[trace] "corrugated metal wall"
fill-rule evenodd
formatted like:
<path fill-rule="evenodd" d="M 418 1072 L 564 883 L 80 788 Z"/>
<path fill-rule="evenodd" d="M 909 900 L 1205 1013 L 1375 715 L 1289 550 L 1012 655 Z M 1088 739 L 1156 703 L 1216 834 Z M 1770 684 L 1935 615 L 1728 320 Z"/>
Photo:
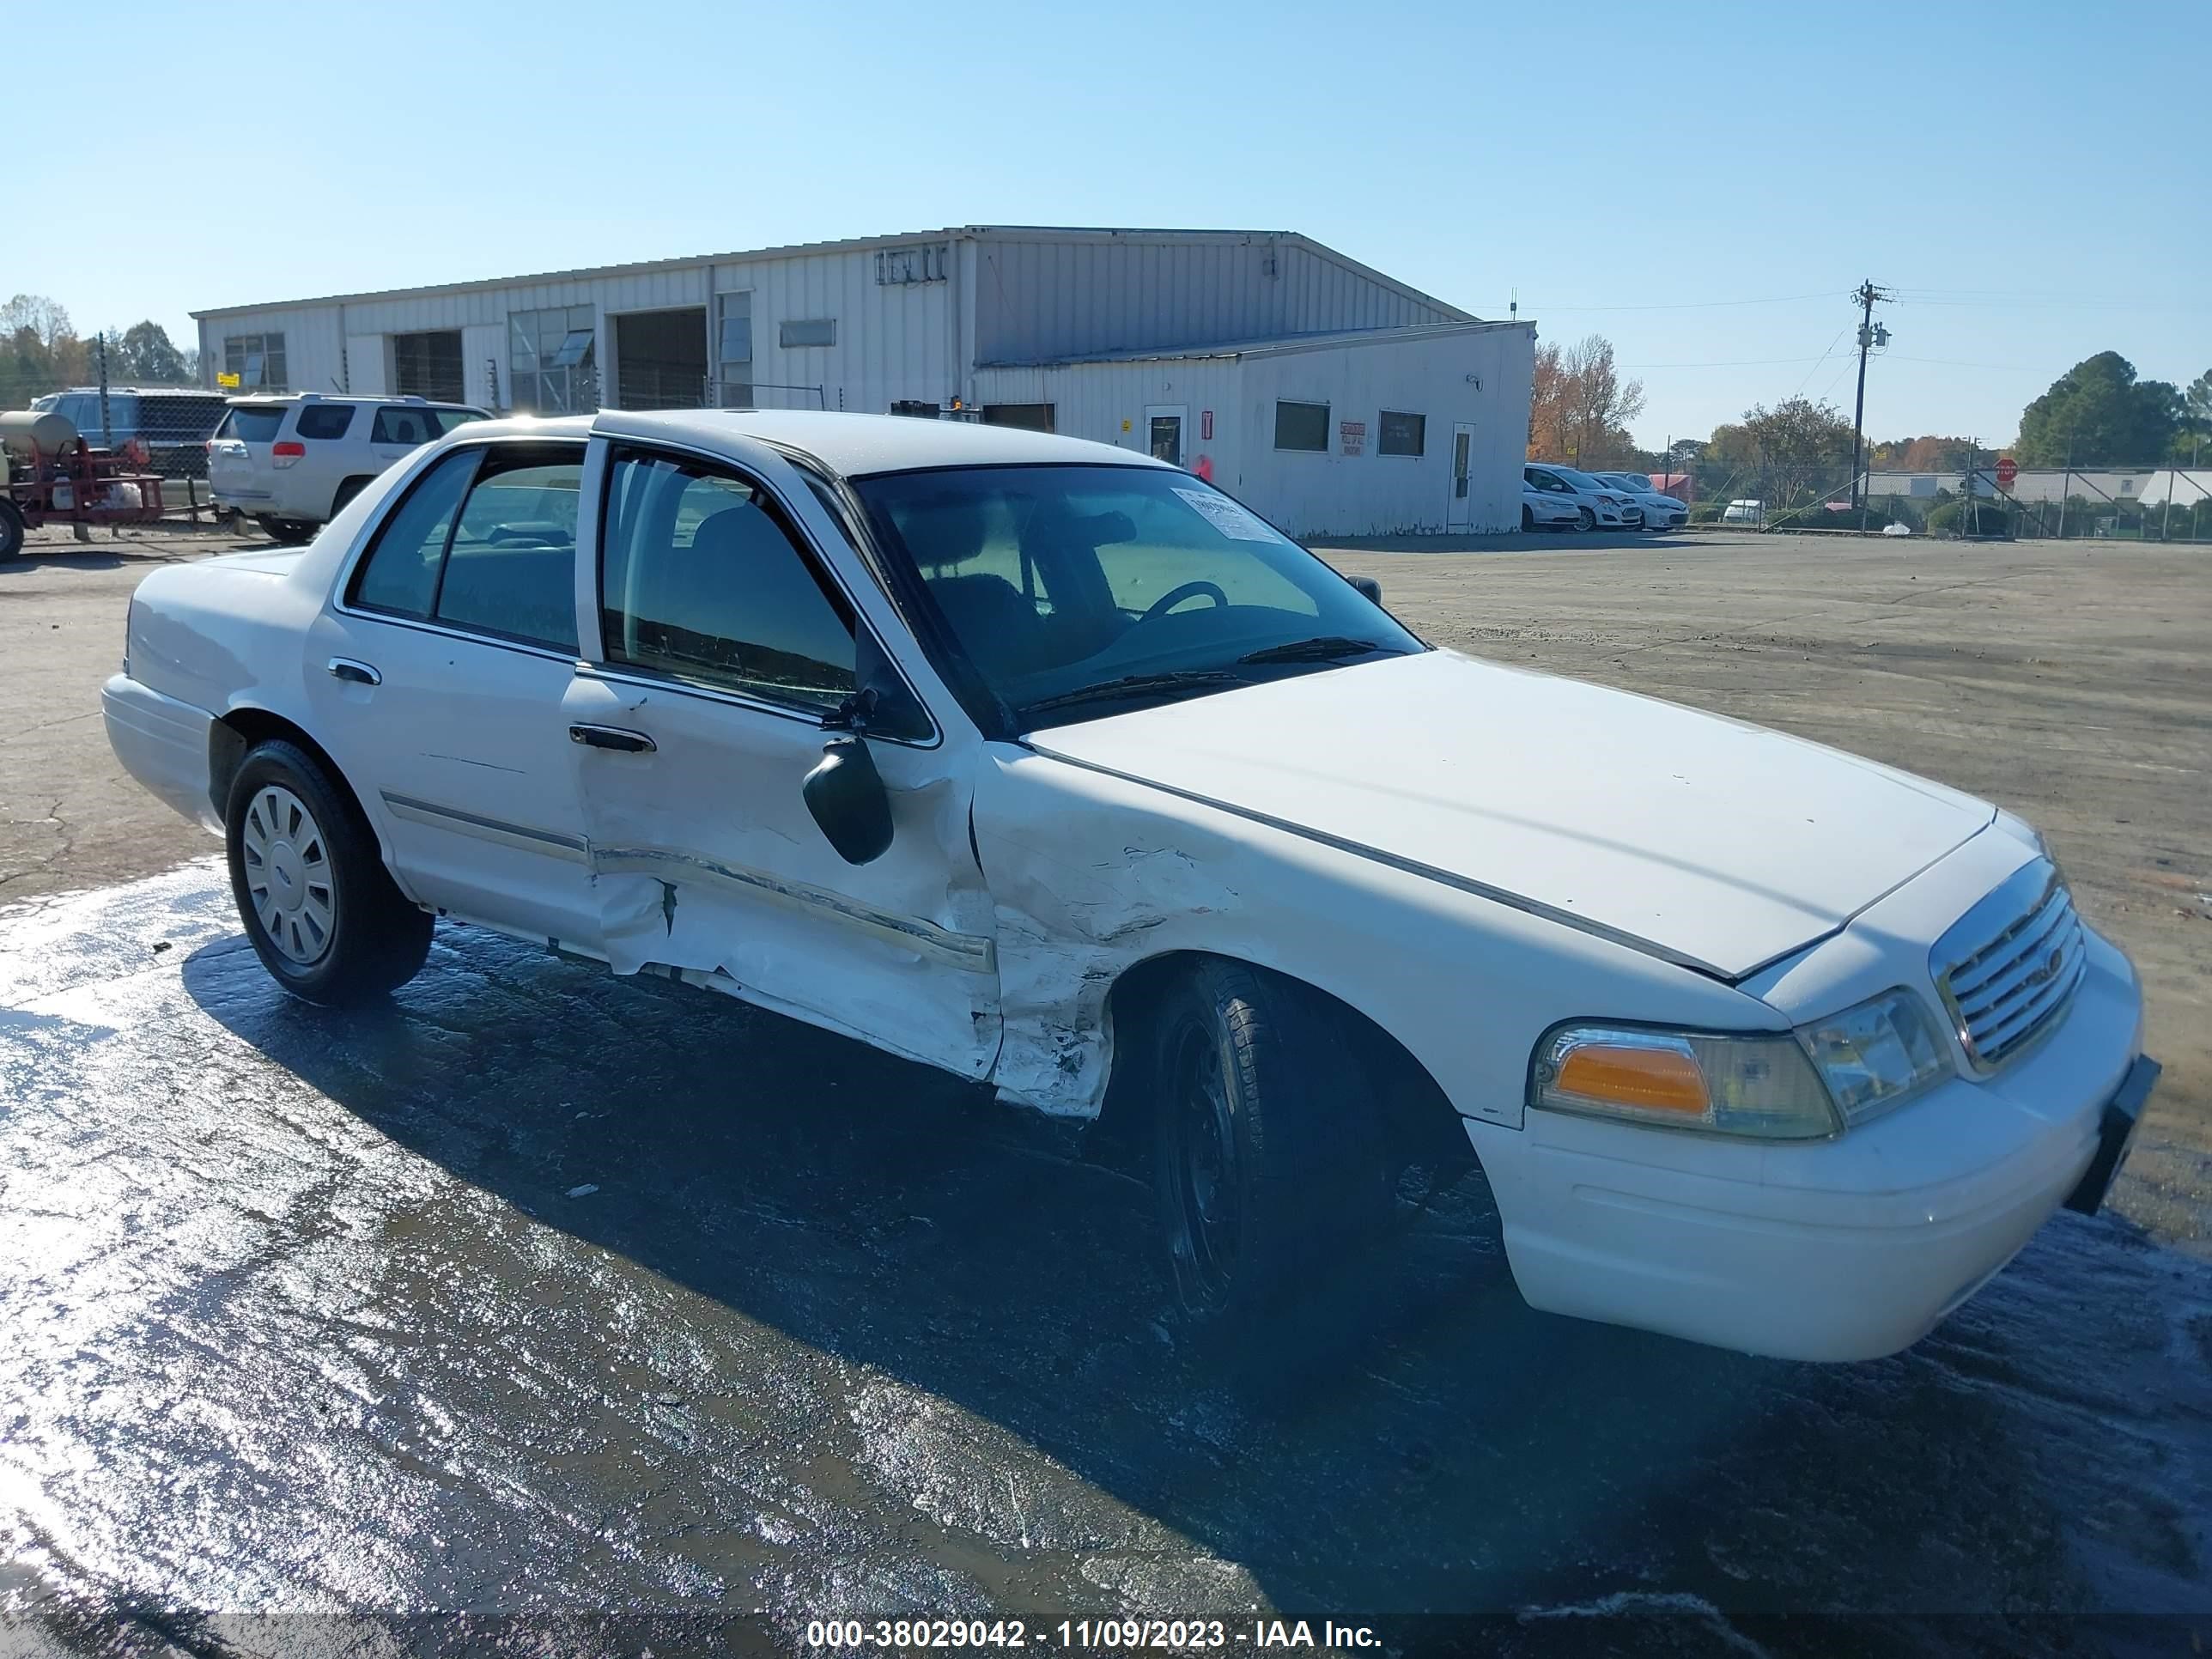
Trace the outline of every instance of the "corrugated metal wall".
<path fill-rule="evenodd" d="M 1488 532 L 1517 527 L 1533 351 L 1531 325 L 1242 357 L 980 370 L 975 378 L 979 403 L 1051 403 L 1057 432 L 1143 451 L 1147 407 L 1187 406 L 1184 465 L 1195 470 L 1200 454 L 1212 459 L 1214 482 L 1295 536 L 1310 537 L 1443 532 L 1451 521 L 1451 452 L 1457 422 L 1474 427 L 1465 529 Z M 1275 404 L 1278 398 L 1328 404 L 1330 447 L 1326 453 L 1281 452 L 1273 448 Z M 1425 416 L 1425 453 L 1419 457 L 1384 456 L 1378 450 L 1382 409 Z M 1351 420 L 1365 427 L 1359 454 L 1343 453 L 1341 424 Z M 1206 411 L 1212 413 L 1212 437 L 1202 436 Z"/>
<path fill-rule="evenodd" d="M 950 282 L 878 284 L 873 249 L 717 264 L 713 279 L 716 293 L 750 290 L 755 381 L 822 389 L 823 408 L 883 413 L 897 399 L 946 400 L 961 391 L 951 331 Z M 834 319 L 837 327 L 834 346 L 784 348 L 778 343 L 782 322 Z M 813 407 L 810 398 L 763 391 L 757 399 L 765 406 Z"/>
<path fill-rule="evenodd" d="M 995 234 L 979 239 L 975 246 L 975 362 L 1015 362 L 1089 352 L 1169 348 L 1344 329 L 1390 327 L 1453 320 L 1440 309 L 1393 291 L 1364 273 L 1281 238 L 1255 237 L 1231 243 L 1137 238 L 1020 240 Z"/>

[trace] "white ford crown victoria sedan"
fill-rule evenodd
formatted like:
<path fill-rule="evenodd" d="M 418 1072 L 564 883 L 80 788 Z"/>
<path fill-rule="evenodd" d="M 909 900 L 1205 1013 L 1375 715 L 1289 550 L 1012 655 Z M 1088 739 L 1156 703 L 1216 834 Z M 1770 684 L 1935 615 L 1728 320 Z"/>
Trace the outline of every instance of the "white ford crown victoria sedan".
<path fill-rule="evenodd" d="M 472 423 L 377 478 L 309 546 L 159 569 L 137 589 L 105 714 L 115 752 L 149 789 L 223 835 L 242 925 L 271 975 L 311 1003 L 380 996 L 420 968 L 438 915 L 744 999 L 994 1086 L 1005 1099 L 1146 1134 L 1177 1294 L 1194 1317 L 1238 1317 L 1288 1296 L 1391 1203 L 1402 1171 L 1480 1161 L 1519 1289 L 1534 1306 L 1778 1356 L 1853 1360 L 1909 1345 L 2000 1268 L 2061 1204 L 2094 1212 L 2124 1152 L 2158 1068 L 2140 1054 L 2141 995 L 2128 961 L 2076 918 L 2062 875 L 2026 823 L 1943 786 L 1730 720 L 1428 647 L 1364 593 L 1205 482 L 1131 452 L 1028 432 L 848 415 L 605 413 L 589 419 Z"/>

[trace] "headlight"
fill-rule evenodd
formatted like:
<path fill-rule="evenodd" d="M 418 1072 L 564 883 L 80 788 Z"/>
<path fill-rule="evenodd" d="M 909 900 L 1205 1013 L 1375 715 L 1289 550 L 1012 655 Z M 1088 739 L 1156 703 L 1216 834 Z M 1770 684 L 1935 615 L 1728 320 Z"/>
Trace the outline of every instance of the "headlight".
<path fill-rule="evenodd" d="M 1920 1000 L 1901 987 L 1800 1029 L 1799 1036 L 1847 1124 L 1862 1121 L 1901 1103 L 1954 1069 L 1947 1048 L 1934 1030 Z"/>
<path fill-rule="evenodd" d="M 1531 1103 L 1540 1107 L 1680 1128 L 1780 1139 L 1818 1139 L 1838 1133 L 1841 1122 L 1806 1054 L 1790 1035 L 1730 1036 L 1579 1024 L 1558 1028 L 1539 1045 L 1532 1067 Z"/>
<path fill-rule="evenodd" d="M 1900 987 L 1789 1034 L 1723 1034 L 1577 1022 L 1556 1028 L 1540 1042 L 1532 1060 L 1529 1097 L 1532 1106 L 1667 1127 L 1765 1139 L 1804 1139 L 1828 1137 L 1899 1104 L 1954 1069 L 1919 1000 Z"/>

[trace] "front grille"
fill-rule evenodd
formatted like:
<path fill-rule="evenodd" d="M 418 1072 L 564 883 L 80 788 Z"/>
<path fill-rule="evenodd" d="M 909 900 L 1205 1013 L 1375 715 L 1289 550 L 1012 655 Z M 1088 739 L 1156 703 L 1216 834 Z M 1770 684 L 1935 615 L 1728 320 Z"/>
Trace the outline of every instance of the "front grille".
<path fill-rule="evenodd" d="M 2052 1024 L 2068 1006 L 2087 969 L 2087 942 L 2065 884 L 2052 867 L 2039 860 L 2021 874 L 2036 877 L 2023 896 L 2019 877 L 2003 885 L 1949 932 L 1937 945 L 1936 984 L 1970 1060 L 1984 1073 L 1993 1072 Z M 1983 939 L 1962 957 L 1952 954 L 1978 934 Z M 2024 896 L 2026 908 L 2015 909 Z"/>

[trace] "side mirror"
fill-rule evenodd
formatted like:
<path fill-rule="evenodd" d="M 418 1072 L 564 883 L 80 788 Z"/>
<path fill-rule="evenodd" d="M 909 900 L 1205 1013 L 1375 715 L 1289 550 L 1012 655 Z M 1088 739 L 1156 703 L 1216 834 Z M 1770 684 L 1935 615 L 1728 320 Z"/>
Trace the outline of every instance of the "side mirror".
<path fill-rule="evenodd" d="M 835 737 L 825 745 L 821 761 L 806 775 L 801 788 L 807 809 L 835 850 L 850 865 L 864 865 L 881 856 L 891 844 L 893 830 L 889 796 L 864 737 L 854 734 Z"/>
<path fill-rule="evenodd" d="M 1350 585 L 1372 602 L 1380 606 L 1382 598 L 1381 584 L 1377 579 L 1365 576 L 1350 576 L 1346 579 Z"/>

